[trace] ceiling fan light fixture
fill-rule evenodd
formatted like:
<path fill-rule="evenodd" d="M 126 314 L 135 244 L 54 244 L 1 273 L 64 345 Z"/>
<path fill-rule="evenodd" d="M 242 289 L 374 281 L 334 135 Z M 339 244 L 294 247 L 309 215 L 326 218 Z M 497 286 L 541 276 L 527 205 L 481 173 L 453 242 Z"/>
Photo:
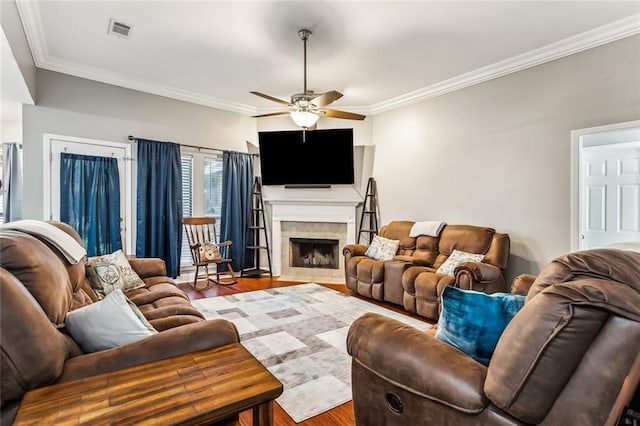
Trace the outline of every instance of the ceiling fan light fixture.
<path fill-rule="evenodd" d="M 255 118 L 275 116 L 289 114 L 296 125 L 305 130 L 314 129 L 319 118 L 325 116 L 333 118 L 356 120 L 363 120 L 367 117 L 365 115 L 324 108 L 344 96 L 338 90 L 333 90 L 322 93 L 317 93 L 307 89 L 307 64 L 306 45 L 308 40 L 311 36 L 311 30 L 303 29 L 297 33 L 304 43 L 304 71 L 303 75 L 304 79 L 303 92 L 292 95 L 290 102 L 268 95 L 254 91 L 249 92 L 251 93 L 279 104 L 289 106 L 289 111 L 272 112 L 253 116 Z"/>
<path fill-rule="evenodd" d="M 320 117 L 319 115 L 313 112 L 309 111 L 291 111 L 290 115 L 295 124 L 303 129 L 307 129 L 315 125 Z"/>

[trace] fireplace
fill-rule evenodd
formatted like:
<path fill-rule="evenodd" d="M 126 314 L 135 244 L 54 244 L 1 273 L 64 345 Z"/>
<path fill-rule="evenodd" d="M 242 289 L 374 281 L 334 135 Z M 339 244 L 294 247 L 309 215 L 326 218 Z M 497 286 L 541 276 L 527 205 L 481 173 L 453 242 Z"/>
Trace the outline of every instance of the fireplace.
<path fill-rule="evenodd" d="M 268 197 L 267 201 L 271 209 L 271 229 L 273 253 L 273 274 L 280 276 L 280 280 L 298 281 L 305 282 L 313 281 L 325 283 L 344 283 L 344 263 L 339 251 L 347 244 L 355 243 L 356 207 L 361 201 L 335 197 L 337 191 L 331 190 L 326 193 L 322 190 L 314 191 L 314 200 L 300 195 L 298 190 L 286 190 L 287 198 Z M 291 239 L 301 239 L 332 240 L 337 241 L 337 246 L 331 251 L 335 265 L 331 267 L 324 265 L 307 265 L 293 266 L 291 252 L 292 248 Z M 332 195 L 331 199 L 322 199 L 323 195 L 327 196 Z"/>
<path fill-rule="evenodd" d="M 290 238 L 289 241 L 290 246 L 289 255 L 290 253 L 289 264 L 291 267 L 314 268 L 318 268 L 339 269 L 338 261 L 339 247 L 339 240 L 335 239 L 309 238 Z"/>

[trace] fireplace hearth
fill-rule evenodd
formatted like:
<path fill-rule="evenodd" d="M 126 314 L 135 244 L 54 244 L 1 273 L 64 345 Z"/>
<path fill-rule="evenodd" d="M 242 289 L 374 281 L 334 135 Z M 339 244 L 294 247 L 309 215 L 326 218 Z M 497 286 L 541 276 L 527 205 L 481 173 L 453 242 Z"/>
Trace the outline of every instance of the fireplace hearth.
<path fill-rule="evenodd" d="M 291 267 L 311 268 L 316 268 L 339 269 L 338 257 L 339 247 L 339 241 L 335 239 L 303 238 L 289 238 L 290 248 L 290 261 L 289 263 Z"/>

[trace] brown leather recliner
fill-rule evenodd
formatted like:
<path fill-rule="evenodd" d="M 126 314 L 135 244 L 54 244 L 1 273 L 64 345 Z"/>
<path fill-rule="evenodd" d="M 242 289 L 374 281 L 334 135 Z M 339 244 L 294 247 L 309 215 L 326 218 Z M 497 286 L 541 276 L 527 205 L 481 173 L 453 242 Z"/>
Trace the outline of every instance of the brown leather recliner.
<path fill-rule="evenodd" d="M 448 285 L 490 293 L 506 291 L 504 272 L 508 264 L 510 249 L 510 239 L 508 234 L 496 232 L 493 228 L 469 225 L 445 225 L 438 237 L 423 235 L 415 237 L 409 236 L 414 221 L 392 221 L 380 229 L 379 235 L 388 239 L 399 240 L 399 248 L 393 260 L 380 261 L 364 256 L 368 246 L 357 244 L 346 245 L 343 249 L 346 285 L 352 291 L 363 296 L 400 305 L 406 310 L 433 320 L 437 320 L 440 306 L 440 296 L 444 287 Z M 485 255 L 482 262 L 465 262 L 456 267 L 454 276 L 439 274 L 435 272 L 448 258 L 454 250 Z"/>
<path fill-rule="evenodd" d="M 553 425 L 614 425 L 623 408 L 631 400 L 640 378 L 640 253 L 614 249 L 594 249 L 569 254 L 553 260 L 532 283 L 524 306 L 508 325 L 499 340 L 489 366 L 485 367 L 457 349 L 435 338 L 433 332 L 422 332 L 391 319 L 375 314 L 365 314 L 353 323 L 348 333 L 347 347 L 352 359 L 352 386 L 356 425 Z M 516 282 L 513 287 L 522 288 L 522 282 Z"/>
<path fill-rule="evenodd" d="M 167 277 L 164 262 L 160 259 L 130 259 L 130 265 L 146 283 L 145 287 L 129 291 L 127 295 L 140 309 L 158 333 L 133 343 L 98 352 L 85 353 L 64 329 L 66 312 L 97 301 L 97 296 L 86 279 L 84 262 L 70 265 L 57 250 L 35 237 L 18 231 L 2 230 L 0 234 L 0 370 L 1 424 L 11 424 L 21 400 L 27 391 L 51 384 L 73 380 L 186 353 L 219 346 L 240 341 L 234 323 L 224 320 L 205 320 L 202 314 L 191 304 L 187 295 L 174 284 L 172 279 Z M 57 222 L 50 222 L 80 241 L 80 236 L 68 225 Z"/>

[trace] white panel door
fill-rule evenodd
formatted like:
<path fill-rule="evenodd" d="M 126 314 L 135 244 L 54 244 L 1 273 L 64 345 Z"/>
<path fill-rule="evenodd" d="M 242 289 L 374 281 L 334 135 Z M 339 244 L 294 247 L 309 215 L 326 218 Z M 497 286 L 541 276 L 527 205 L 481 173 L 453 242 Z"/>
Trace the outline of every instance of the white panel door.
<path fill-rule="evenodd" d="M 633 241 L 640 242 L 640 146 L 636 143 L 601 146 L 584 148 L 582 153 L 581 222 L 581 236 L 580 249 L 596 248 L 619 242 Z"/>
<path fill-rule="evenodd" d="M 67 153 L 107 157 L 113 157 L 117 159 L 119 173 L 121 233 L 123 250 L 127 253 L 132 253 L 131 228 L 131 195 L 131 174 L 128 162 L 129 158 L 130 147 L 122 144 L 71 137 L 50 135 L 45 143 L 48 143 L 50 164 L 49 171 L 49 182 L 50 194 L 48 210 L 50 220 L 60 220 L 60 165 L 61 153 Z"/>

